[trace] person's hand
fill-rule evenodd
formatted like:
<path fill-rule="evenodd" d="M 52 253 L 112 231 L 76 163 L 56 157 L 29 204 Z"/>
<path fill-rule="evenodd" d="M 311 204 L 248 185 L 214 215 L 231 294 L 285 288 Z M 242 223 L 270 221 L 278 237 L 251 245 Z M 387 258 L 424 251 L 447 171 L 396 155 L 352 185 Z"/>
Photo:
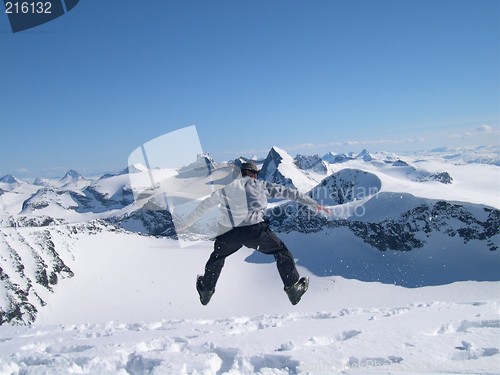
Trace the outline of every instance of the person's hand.
<path fill-rule="evenodd" d="M 331 215 L 332 214 L 331 210 L 324 206 L 318 204 L 316 207 L 317 214 L 318 213 L 319 213 L 323 212 L 327 214 L 327 215 Z"/>

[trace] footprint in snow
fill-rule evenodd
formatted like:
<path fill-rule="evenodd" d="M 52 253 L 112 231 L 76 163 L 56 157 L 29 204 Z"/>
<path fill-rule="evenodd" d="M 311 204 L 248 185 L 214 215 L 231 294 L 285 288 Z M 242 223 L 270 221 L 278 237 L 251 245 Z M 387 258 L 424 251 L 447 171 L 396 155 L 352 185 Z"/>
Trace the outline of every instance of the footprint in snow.
<path fill-rule="evenodd" d="M 64 353 L 70 354 L 71 353 L 80 353 L 95 348 L 94 346 L 88 345 L 72 345 L 70 346 L 65 346 L 57 348 L 51 347 L 53 346 L 46 348 L 46 352 L 51 354 Z"/>
<path fill-rule="evenodd" d="M 275 350 L 277 351 L 289 351 L 294 350 L 296 346 L 294 342 L 293 341 L 289 341 L 285 343 L 283 343 L 279 346 L 281 347 Z"/>
<path fill-rule="evenodd" d="M 461 345 L 454 348 L 460 351 L 452 355 L 451 360 L 469 360 L 478 359 L 482 357 L 487 357 L 495 355 L 499 353 L 499 348 L 476 348 L 470 343 L 466 341 L 462 341 Z"/>
<path fill-rule="evenodd" d="M 345 331 L 338 335 L 337 336 L 337 340 L 340 341 L 345 341 L 353 338 L 357 336 L 363 332 L 356 330 L 347 330 L 349 331 Z"/>
<path fill-rule="evenodd" d="M 474 328 L 500 328 L 500 319 L 491 319 L 493 320 L 470 321 L 466 320 L 459 322 L 451 322 L 441 326 L 436 333 L 439 334 L 447 334 L 461 332 L 468 332 L 469 329 Z"/>
<path fill-rule="evenodd" d="M 310 338 L 309 338 L 305 344 L 307 346 L 327 346 L 337 342 L 337 339 L 332 337 L 324 336 L 314 336 Z"/>

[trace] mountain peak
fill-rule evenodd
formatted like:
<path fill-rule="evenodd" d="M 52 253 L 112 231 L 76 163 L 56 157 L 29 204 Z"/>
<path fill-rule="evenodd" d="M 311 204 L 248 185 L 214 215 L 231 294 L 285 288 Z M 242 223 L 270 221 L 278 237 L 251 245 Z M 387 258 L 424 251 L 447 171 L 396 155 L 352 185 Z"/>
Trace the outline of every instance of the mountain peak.
<path fill-rule="evenodd" d="M 373 156 L 370 154 L 368 150 L 364 149 L 356 156 L 356 158 L 360 158 L 364 160 L 365 161 L 369 161 L 373 160 Z"/>
<path fill-rule="evenodd" d="M 33 185 L 40 186 L 50 186 L 50 180 L 44 178 L 38 177 L 33 181 Z"/>
<path fill-rule="evenodd" d="M 66 180 L 70 180 L 68 179 L 75 180 L 84 179 L 83 176 L 76 171 L 71 169 L 72 170 L 68 170 L 64 176 L 60 179 L 61 181 Z"/>
<path fill-rule="evenodd" d="M 118 173 L 118 175 L 130 174 L 142 172 L 147 171 L 148 169 L 146 166 L 141 163 L 135 163 L 130 165 Z"/>
<path fill-rule="evenodd" d="M 337 163 L 341 163 L 345 162 L 349 160 L 353 160 L 354 158 L 353 156 L 345 154 L 345 153 L 338 154 L 331 152 L 327 153 L 329 154 L 324 155 L 322 159 L 327 162 L 332 164 Z"/>
<path fill-rule="evenodd" d="M 0 178 L 0 182 L 5 183 L 11 184 L 16 183 L 20 183 L 21 181 L 12 175 L 8 174 Z"/>
<path fill-rule="evenodd" d="M 276 154 L 282 157 L 285 156 L 289 156 L 289 154 L 284 150 L 276 146 L 272 146 L 271 150 L 270 150 L 269 154 Z"/>
<path fill-rule="evenodd" d="M 284 150 L 278 147 L 273 146 L 264 160 L 259 177 L 261 179 L 272 182 L 282 184 L 289 187 L 296 188 L 300 191 L 304 192 L 310 190 L 317 183 L 307 176 L 306 172 L 304 170 L 300 169 L 295 160 Z"/>
<path fill-rule="evenodd" d="M 72 189 L 77 189 L 82 188 L 88 186 L 91 182 L 83 177 L 83 176 L 74 170 L 69 170 L 65 175 L 64 177 L 60 179 L 60 180 L 55 184 L 61 188 Z"/>

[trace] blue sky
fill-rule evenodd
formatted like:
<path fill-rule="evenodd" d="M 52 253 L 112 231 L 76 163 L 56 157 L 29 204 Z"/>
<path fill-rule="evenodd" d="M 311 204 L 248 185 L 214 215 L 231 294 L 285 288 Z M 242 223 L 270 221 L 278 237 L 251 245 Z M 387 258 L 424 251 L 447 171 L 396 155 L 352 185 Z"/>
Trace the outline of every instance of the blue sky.
<path fill-rule="evenodd" d="M 126 167 L 128 155 L 141 144 L 168 132 L 195 124 L 204 150 L 219 160 L 255 154 L 262 156 L 275 144 L 293 155 L 368 150 L 406 151 L 446 146 L 500 144 L 500 2 L 496 0 L 350 1 L 246 1 L 82 0 L 72 11 L 53 21 L 29 30 L 12 34 L 5 13 L 0 15 L 0 175 L 11 173 L 19 177 L 62 176 L 70 167 L 88 175 Z"/>

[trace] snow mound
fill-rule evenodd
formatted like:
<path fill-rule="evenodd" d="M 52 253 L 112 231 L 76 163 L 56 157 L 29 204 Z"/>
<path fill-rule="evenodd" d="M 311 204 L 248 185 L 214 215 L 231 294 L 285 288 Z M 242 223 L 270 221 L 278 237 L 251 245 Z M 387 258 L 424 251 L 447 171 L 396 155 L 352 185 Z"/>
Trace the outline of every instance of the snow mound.
<path fill-rule="evenodd" d="M 362 170 L 346 168 L 339 171 L 323 179 L 320 184 L 311 190 L 309 194 L 312 198 L 324 205 L 331 206 L 364 199 L 374 195 L 380 191 L 382 184 L 380 178 L 374 174 Z"/>

